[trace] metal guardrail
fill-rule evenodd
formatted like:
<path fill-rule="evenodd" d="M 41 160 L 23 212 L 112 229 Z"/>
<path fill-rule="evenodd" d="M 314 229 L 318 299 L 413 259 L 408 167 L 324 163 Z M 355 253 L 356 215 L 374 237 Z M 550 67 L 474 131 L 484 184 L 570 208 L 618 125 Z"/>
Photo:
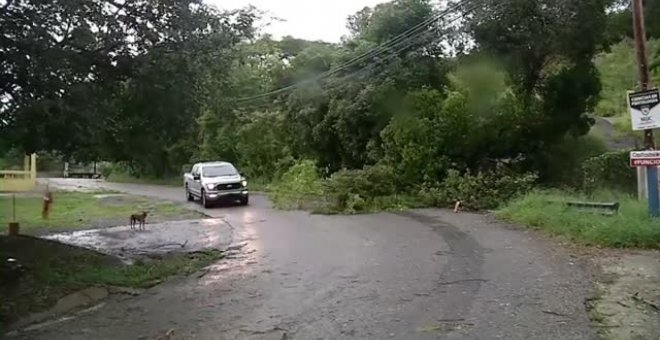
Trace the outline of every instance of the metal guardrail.
<path fill-rule="evenodd" d="M 590 212 L 598 212 L 607 215 L 614 215 L 618 214 L 620 206 L 620 202 L 588 202 L 574 201 L 564 202 L 569 207 L 587 211 Z"/>

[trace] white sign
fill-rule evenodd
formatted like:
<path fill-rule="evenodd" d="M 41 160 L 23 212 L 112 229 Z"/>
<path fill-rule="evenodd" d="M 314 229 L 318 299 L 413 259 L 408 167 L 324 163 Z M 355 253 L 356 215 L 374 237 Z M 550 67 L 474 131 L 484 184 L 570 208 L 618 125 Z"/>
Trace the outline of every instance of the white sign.
<path fill-rule="evenodd" d="M 631 167 L 641 167 L 656 166 L 660 166 L 660 151 L 636 151 L 630 153 L 630 163 Z"/>
<path fill-rule="evenodd" d="M 632 125 L 632 129 L 636 131 L 651 129 L 660 128 L 660 90 L 656 88 L 657 89 L 639 92 L 628 92 L 628 103 L 631 115 Z"/>

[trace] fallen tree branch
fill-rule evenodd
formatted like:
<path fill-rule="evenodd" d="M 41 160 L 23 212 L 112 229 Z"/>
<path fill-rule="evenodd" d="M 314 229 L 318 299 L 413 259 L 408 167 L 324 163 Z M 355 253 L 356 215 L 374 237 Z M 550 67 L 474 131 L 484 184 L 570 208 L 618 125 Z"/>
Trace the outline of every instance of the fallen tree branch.
<path fill-rule="evenodd" d="M 455 281 L 441 282 L 437 284 L 441 286 L 446 285 L 450 285 L 462 283 L 477 282 L 488 282 L 488 280 L 482 279 L 466 279 L 462 280 L 457 280 Z"/>
<path fill-rule="evenodd" d="M 542 310 L 542 313 L 558 316 L 563 317 L 570 317 L 569 315 L 556 312 L 548 310 Z"/>
<path fill-rule="evenodd" d="M 656 310 L 656 311 L 660 311 L 660 305 L 654 303 L 645 299 L 644 298 L 639 296 L 639 291 L 632 296 L 632 299 L 641 303 L 645 304 L 650 307 Z"/>

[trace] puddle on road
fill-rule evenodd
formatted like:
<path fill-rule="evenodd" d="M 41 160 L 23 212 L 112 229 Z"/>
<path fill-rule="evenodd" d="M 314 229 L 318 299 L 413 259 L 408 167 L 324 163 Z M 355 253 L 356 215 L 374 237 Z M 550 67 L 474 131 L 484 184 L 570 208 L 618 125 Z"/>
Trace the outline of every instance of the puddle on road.
<path fill-rule="evenodd" d="M 129 226 L 124 226 L 102 229 L 85 230 L 61 233 L 44 236 L 43 238 L 71 245 L 95 250 L 107 254 L 116 256 L 130 263 L 135 256 L 158 255 L 174 252 L 192 252 L 210 249 L 224 249 L 232 243 L 232 233 L 231 226 L 221 219 L 196 220 L 169 222 L 146 225 L 146 230 L 141 231 L 131 230 Z"/>

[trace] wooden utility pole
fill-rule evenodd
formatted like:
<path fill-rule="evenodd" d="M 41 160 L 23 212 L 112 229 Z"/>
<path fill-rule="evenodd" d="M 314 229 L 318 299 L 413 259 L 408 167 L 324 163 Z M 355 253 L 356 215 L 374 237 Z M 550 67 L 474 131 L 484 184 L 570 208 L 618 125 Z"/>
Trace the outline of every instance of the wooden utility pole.
<path fill-rule="evenodd" d="M 647 52 L 643 0 L 632 0 L 633 24 L 636 52 L 638 62 L 639 82 L 641 91 L 646 91 L 651 87 L 650 80 L 648 57 Z M 658 167 L 649 165 L 646 169 L 646 185 L 648 198 L 649 214 L 653 217 L 658 217 L 660 214 L 660 199 L 658 191 Z M 644 142 L 646 150 L 655 150 L 655 142 L 653 129 L 646 129 L 644 132 Z M 643 170 L 638 173 L 638 184 L 642 184 L 640 187 L 640 195 L 643 191 Z"/>
<path fill-rule="evenodd" d="M 646 91 L 651 87 L 650 80 L 648 57 L 647 53 L 645 24 L 643 6 L 643 0 L 632 0 L 634 35 L 635 39 L 636 53 L 638 62 L 639 84 L 642 91 Z M 651 150 L 655 149 L 654 133 L 652 129 L 647 129 L 644 133 L 644 140 L 645 148 Z"/>

